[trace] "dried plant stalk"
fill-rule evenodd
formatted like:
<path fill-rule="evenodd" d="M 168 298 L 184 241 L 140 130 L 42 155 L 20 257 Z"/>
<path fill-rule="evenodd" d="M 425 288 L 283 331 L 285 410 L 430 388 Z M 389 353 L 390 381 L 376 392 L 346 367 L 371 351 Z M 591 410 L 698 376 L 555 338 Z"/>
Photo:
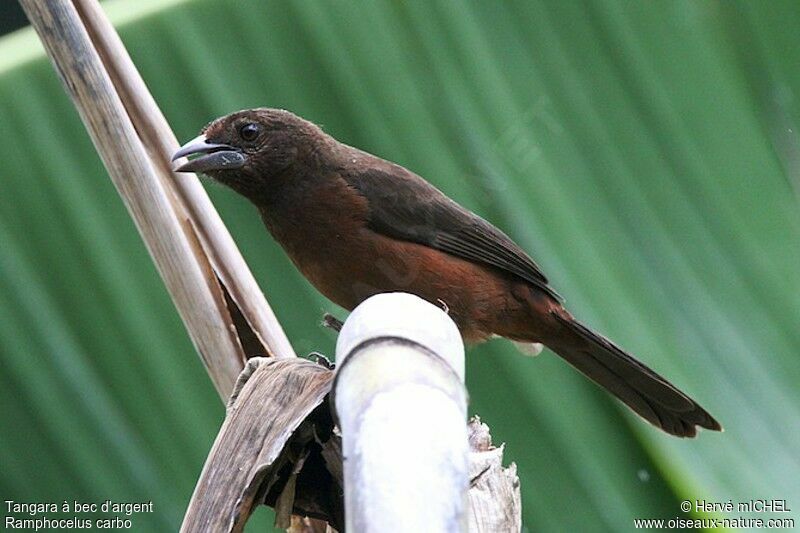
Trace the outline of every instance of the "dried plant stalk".
<path fill-rule="evenodd" d="M 241 532 L 255 505 L 263 501 L 275 508 L 277 525 L 293 532 L 335 532 L 334 528 L 343 526 L 343 458 L 340 436 L 334 431 L 327 400 L 335 374 L 331 370 L 303 359 L 282 359 L 253 358 L 249 361 L 238 382 L 230 402 L 227 415 L 205 464 L 184 518 L 182 532 L 216 531 L 225 532 Z M 468 424 L 470 486 L 468 492 L 467 530 L 476 533 L 518 533 L 521 529 L 520 485 L 515 464 L 503 468 L 503 447 L 493 447 L 488 426 L 475 417 Z M 418 428 L 405 426 L 412 436 Z"/>
<path fill-rule="evenodd" d="M 21 0 L 21 4 L 37 32 L 78 111 L 118 191 L 135 222 L 196 347 L 221 397 L 227 399 L 246 358 L 240 335 L 242 321 L 263 347 L 262 353 L 279 356 L 294 356 L 293 350 L 227 231 L 196 178 L 184 175 L 179 182 L 169 168 L 168 154 L 177 147 L 177 142 L 138 74 L 118 37 L 95 1 L 79 1 L 80 11 L 68 0 Z"/>
<path fill-rule="evenodd" d="M 322 405 L 330 389 L 334 372 L 322 366 L 299 358 L 288 359 L 254 358 L 249 361 L 230 403 L 227 416 L 208 457 L 186 513 L 181 532 L 226 531 L 236 532 L 242 530 L 255 505 L 265 501 L 276 509 L 276 522 L 279 527 L 288 528 L 292 525 L 291 515 L 312 516 L 337 524 L 341 522 L 343 508 L 341 500 L 341 479 L 332 475 L 323 458 L 323 450 L 328 449 L 328 442 L 336 439 L 332 433 L 333 424 L 327 404 Z M 321 526 L 319 522 L 295 519 L 295 529 L 302 524 Z M 341 467 L 341 455 L 334 458 Z"/>
<path fill-rule="evenodd" d="M 185 213 L 197 231 L 201 243 L 211 262 L 215 272 L 252 330 L 263 346 L 267 355 L 282 357 L 295 356 L 294 352 L 286 336 L 231 236 L 198 179 L 192 174 L 173 175 L 167 158 L 178 149 L 179 143 L 145 84 L 118 35 L 96 0 L 73 0 L 121 98 L 145 146 L 161 169 L 160 176 L 164 181 L 164 187 L 175 194 L 176 210 Z"/>
<path fill-rule="evenodd" d="M 502 533 L 516 533 L 522 530 L 520 484 L 515 463 L 503 468 L 503 446 L 497 447 L 493 446 L 488 426 L 476 416 L 471 419 L 468 425 L 470 448 L 469 464 L 470 478 L 470 488 L 467 495 L 469 503 L 468 522 L 468 532 Z"/>

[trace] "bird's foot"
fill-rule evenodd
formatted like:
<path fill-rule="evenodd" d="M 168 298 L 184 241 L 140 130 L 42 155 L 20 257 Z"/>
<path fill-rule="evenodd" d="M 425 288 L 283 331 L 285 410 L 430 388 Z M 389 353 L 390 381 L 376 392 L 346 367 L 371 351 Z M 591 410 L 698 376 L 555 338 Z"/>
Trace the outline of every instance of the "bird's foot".
<path fill-rule="evenodd" d="M 329 370 L 334 370 L 336 366 L 334 362 L 324 355 L 315 351 L 308 354 L 307 357 L 310 360 L 324 367 Z"/>
<path fill-rule="evenodd" d="M 343 322 L 331 314 L 329 313 L 324 313 L 322 320 L 322 326 L 335 330 L 336 332 L 340 332 L 343 325 Z"/>

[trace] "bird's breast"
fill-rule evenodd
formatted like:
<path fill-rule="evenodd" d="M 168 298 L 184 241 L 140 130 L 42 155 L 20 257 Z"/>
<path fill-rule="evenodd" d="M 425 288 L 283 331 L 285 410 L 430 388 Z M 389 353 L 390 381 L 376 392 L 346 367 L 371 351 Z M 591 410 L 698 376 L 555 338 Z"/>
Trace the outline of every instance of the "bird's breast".
<path fill-rule="evenodd" d="M 369 260 L 370 239 L 364 235 L 369 215 L 368 201 L 345 183 L 342 179 L 331 178 L 324 180 L 309 180 L 310 185 L 291 189 L 274 201 L 259 207 L 263 221 L 273 236 L 284 249 L 294 264 L 311 283 L 326 296 L 341 306 L 350 309 L 359 303 L 354 296 L 351 286 L 362 274 L 362 264 Z"/>

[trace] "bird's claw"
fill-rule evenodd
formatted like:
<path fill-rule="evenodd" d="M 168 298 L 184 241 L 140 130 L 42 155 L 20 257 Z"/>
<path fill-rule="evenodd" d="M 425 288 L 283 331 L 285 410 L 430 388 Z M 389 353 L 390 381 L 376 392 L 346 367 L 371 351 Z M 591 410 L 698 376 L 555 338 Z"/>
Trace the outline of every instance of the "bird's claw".
<path fill-rule="evenodd" d="M 336 366 L 334 362 L 324 355 L 315 351 L 308 354 L 307 358 L 324 367 L 329 370 L 334 370 Z"/>
<path fill-rule="evenodd" d="M 334 330 L 337 332 L 341 331 L 343 324 L 343 322 L 331 314 L 326 312 L 323 316 L 322 323 L 323 326 Z"/>

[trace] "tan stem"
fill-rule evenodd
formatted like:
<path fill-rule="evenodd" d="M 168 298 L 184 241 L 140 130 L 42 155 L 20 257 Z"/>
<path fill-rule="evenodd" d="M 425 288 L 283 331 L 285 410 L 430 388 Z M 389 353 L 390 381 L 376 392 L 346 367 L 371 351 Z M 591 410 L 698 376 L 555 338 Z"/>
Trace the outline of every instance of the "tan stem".
<path fill-rule="evenodd" d="M 227 398 L 244 363 L 244 353 L 212 263 L 206 253 L 194 224 L 168 184 L 173 175 L 166 166 L 163 146 L 157 155 L 143 143 L 141 132 L 149 128 L 144 126 L 137 131 L 121 99 L 130 97 L 118 92 L 88 31 L 74 5 L 69 0 L 22 0 L 21 4 L 37 32 L 78 111 L 113 182 L 129 211 L 186 326 L 188 333 L 221 397 Z M 142 84 L 136 92 L 146 91 Z"/>
<path fill-rule="evenodd" d="M 231 236 L 196 176 L 189 174 L 176 175 L 170 171 L 169 157 L 180 145 L 132 61 L 117 33 L 103 12 L 97 0 L 75 0 L 75 4 L 108 70 L 110 76 L 128 112 L 146 147 L 162 170 L 160 175 L 166 178 L 165 188 L 172 191 L 196 229 L 201 243 L 217 274 L 269 355 L 280 357 L 290 357 L 295 355 L 290 343 Z"/>

